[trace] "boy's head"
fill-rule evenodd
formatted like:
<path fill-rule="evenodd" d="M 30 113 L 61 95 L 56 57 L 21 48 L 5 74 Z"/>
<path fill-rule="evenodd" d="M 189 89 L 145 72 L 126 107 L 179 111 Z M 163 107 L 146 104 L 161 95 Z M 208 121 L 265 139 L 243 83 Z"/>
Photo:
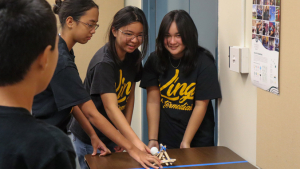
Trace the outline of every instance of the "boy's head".
<path fill-rule="evenodd" d="M 52 76 L 56 66 L 58 53 L 57 48 L 57 36 L 56 19 L 51 9 L 51 6 L 44 0 L 1 0 L 0 3 L 0 87 L 12 85 L 16 84 L 24 80 L 30 71 L 35 71 L 41 73 L 36 73 L 38 81 L 38 88 L 39 92 L 45 89 L 49 82 Z"/>

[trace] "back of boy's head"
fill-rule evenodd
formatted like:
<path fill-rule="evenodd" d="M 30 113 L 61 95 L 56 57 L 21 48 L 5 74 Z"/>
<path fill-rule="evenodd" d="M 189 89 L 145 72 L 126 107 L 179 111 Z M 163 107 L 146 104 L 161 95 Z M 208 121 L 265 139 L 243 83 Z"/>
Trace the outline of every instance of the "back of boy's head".
<path fill-rule="evenodd" d="M 47 0 L 1 0 L 0 3 L 0 86 L 13 85 L 23 80 L 31 65 L 49 44 L 53 47 L 50 49 L 54 51 L 57 33 L 56 19 Z"/>

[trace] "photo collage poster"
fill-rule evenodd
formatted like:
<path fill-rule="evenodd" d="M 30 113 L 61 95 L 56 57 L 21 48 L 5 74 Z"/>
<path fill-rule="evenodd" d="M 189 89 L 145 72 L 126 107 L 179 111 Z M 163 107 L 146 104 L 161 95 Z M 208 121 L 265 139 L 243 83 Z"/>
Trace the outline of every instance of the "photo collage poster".
<path fill-rule="evenodd" d="M 265 90 L 275 94 L 279 95 L 278 80 L 278 66 L 279 60 L 280 38 L 280 6 L 281 0 L 253 0 L 252 11 L 252 39 L 251 62 L 251 80 L 254 85 Z"/>

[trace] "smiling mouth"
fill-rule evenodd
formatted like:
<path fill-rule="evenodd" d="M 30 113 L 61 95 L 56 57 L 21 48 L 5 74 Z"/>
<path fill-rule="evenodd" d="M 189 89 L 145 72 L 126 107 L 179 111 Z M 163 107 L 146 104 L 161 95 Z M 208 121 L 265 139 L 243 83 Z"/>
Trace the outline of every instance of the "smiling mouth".
<path fill-rule="evenodd" d="M 167 46 L 171 49 L 177 49 L 179 47 L 177 46 Z"/>
<path fill-rule="evenodd" d="M 127 45 L 131 48 L 135 48 L 135 46 L 129 45 Z"/>

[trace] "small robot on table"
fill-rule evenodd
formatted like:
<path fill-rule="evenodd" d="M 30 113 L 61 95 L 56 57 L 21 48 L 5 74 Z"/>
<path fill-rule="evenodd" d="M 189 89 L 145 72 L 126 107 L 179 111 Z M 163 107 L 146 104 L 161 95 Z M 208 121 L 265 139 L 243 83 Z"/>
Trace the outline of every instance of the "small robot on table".
<path fill-rule="evenodd" d="M 156 156 L 162 161 L 162 165 L 164 162 L 168 167 L 169 163 L 171 165 L 177 160 L 175 159 L 170 159 L 170 158 L 167 152 L 166 151 L 166 146 L 163 146 L 161 143 L 160 145 L 160 151 L 157 151 L 159 150 L 155 147 L 152 147 L 151 150 L 151 154 Z"/>

